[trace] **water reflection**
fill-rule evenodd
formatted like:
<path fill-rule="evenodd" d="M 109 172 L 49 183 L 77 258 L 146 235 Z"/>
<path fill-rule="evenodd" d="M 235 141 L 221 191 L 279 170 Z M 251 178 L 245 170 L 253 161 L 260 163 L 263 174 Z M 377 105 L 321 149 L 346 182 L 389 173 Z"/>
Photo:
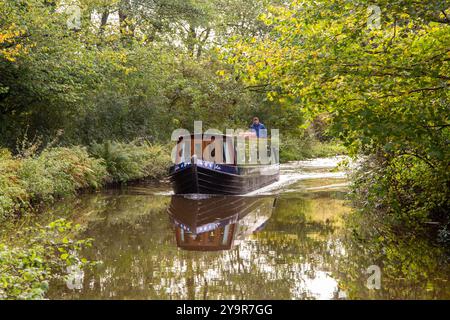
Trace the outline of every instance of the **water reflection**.
<path fill-rule="evenodd" d="M 276 202 L 274 196 L 244 197 L 220 197 L 193 200 L 177 197 L 159 197 L 144 195 L 118 194 L 101 194 L 83 197 L 75 208 L 68 206 L 62 211 L 79 212 L 73 219 L 84 226 L 82 237 L 93 237 L 96 245 L 85 253 L 89 259 L 103 261 L 102 265 L 90 272 L 86 272 L 81 290 L 69 290 L 62 282 L 52 283 L 50 295 L 53 298 L 171 299 L 272 299 L 296 299 L 333 298 L 338 296 L 338 282 L 333 276 L 329 263 L 339 243 L 335 238 L 336 227 L 339 223 L 338 215 L 348 210 L 340 196 L 332 197 L 327 193 L 319 193 L 313 196 L 294 196 L 278 198 Z M 192 247 L 195 251 L 183 249 L 184 245 L 176 240 L 177 229 L 181 237 L 181 224 L 188 238 L 190 233 L 211 235 L 210 231 L 220 234 L 219 238 L 223 242 L 225 227 L 229 226 L 227 246 L 213 251 L 204 251 L 204 243 Z"/>
<path fill-rule="evenodd" d="M 89 259 L 104 262 L 94 270 L 85 272 L 81 290 L 70 290 L 63 281 L 56 281 L 50 285 L 50 298 L 61 299 L 339 299 L 380 298 L 387 299 L 418 298 L 450 298 L 448 275 L 448 263 L 436 249 L 418 238 L 404 243 L 397 236 L 380 242 L 368 241 L 356 244 L 342 223 L 342 217 L 350 210 L 344 199 L 345 192 L 334 188 L 329 190 L 313 188 L 313 191 L 286 193 L 275 197 L 221 197 L 197 199 L 161 196 L 138 193 L 104 193 L 85 195 L 74 201 L 60 203 L 51 209 L 53 219 L 55 214 L 68 217 L 83 226 L 82 238 L 93 237 L 95 245 L 83 254 Z M 367 277 L 365 270 L 374 263 L 382 268 L 382 290 L 369 290 L 366 285 Z M 315 187 L 314 182 L 306 181 L 301 184 L 302 189 Z"/>
<path fill-rule="evenodd" d="M 174 226 L 176 238 L 177 246 L 185 250 L 202 251 L 209 251 L 228 250 L 234 245 L 248 236 L 262 229 L 267 221 L 271 216 L 274 205 L 275 198 L 271 197 L 261 197 L 217 196 L 207 196 L 199 199 L 186 196 L 172 196 L 170 205 L 168 211 L 169 216 Z"/>

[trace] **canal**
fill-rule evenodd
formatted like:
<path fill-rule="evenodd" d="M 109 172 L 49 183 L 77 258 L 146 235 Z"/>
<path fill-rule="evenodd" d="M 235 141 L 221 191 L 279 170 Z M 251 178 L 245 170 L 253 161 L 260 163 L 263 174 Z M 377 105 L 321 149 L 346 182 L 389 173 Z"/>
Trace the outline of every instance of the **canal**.
<path fill-rule="evenodd" d="M 99 261 L 99 265 L 92 270 L 76 271 L 69 282 L 55 281 L 50 285 L 49 298 L 54 299 L 353 299 L 450 298 L 449 271 L 448 263 L 436 249 L 425 241 L 417 239 L 413 242 L 391 241 L 381 247 L 376 243 L 355 240 L 345 222 L 351 211 L 346 197 L 348 192 L 346 173 L 335 169 L 341 157 L 289 163 L 282 166 L 279 182 L 242 197 L 192 197 L 174 196 L 167 184 L 133 186 L 84 195 L 57 203 L 41 214 L 42 223 L 63 216 L 83 226 L 81 237 L 94 238 L 94 245 L 83 253 L 89 259 Z"/>

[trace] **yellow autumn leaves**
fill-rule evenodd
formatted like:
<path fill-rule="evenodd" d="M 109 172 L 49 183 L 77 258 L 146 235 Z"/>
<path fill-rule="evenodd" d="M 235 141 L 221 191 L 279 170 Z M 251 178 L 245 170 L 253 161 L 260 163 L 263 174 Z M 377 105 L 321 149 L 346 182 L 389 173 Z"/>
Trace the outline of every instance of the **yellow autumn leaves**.
<path fill-rule="evenodd" d="M 25 31 L 21 29 L 13 23 L 7 28 L 0 30 L 0 57 L 12 62 L 14 62 L 18 56 L 22 53 L 26 53 L 26 48 L 20 43 L 16 40 L 23 35 Z"/>

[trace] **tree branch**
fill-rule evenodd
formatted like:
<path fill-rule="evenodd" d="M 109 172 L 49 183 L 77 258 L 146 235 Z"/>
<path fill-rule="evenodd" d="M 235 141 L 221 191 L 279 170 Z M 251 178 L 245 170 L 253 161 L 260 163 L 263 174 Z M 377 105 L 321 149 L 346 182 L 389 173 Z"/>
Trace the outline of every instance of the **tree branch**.
<path fill-rule="evenodd" d="M 414 152 L 402 151 L 404 152 L 399 153 L 398 156 L 402 156 L 406 155 L 415 157 L 420 160 L 424 161 L 428 166 L 434 170 L 435 169 L 435 165 L 429 161 L 429 160 L 422 156 Z"/>

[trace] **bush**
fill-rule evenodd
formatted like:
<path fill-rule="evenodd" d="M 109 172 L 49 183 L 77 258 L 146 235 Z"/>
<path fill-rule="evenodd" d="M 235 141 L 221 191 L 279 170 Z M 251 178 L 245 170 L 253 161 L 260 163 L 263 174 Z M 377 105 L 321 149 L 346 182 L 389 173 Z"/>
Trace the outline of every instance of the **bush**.
<path fill-rule="evenodd" d="M 327 157 L 339 155 L 343 155 L 347 154 L 347 151 L 344 145 L 336 141 L 332 140 L 331 141 L 325 142 L 316 142 L 312 144 L 311 151 L 312 158 L 321 157 Z"/>
<path fill-rule="evenodd" d="M 131 143 L 127 144 L 118 142 L 111 142 L 109 141 L 102 144 L 93 144 L 90 150 L 92 155 L 105 161 L 107 170 L 109 175 L 109 182 L 116 182 L 123 183 L 129 181 L 147 178 L 161 178 L 166 174 L 167 168 L 170 163 L 170 159 L 169 152 L 163 146 L 157 145 L 151 145 L 146 142 L 140 144 L 136 143 Z"/>
<path fill-rule="evenodd" d="M 356 210 L 357 220 L 355 224 L 361 227 L 357 229 L 373 229 L 373 236 L 378 236 L 386 230 L 392 230 L 398 234 L 409 232 L 413 235 L 421 233 L 427 237 L 432 235 L 435 240 L 448 243 L 450 239 L 446 236 L 450 217 L 449 173 L 444 168 L 432 167 L 422 160 L 409 155 L 405 155 L 389 158 L 379 154 L 367 158 L 362 162 L 360 168 L 354 173 L 351 197 Z M 375 228 L 364 228 L 363 225 L 373 225 Z"/>
<path fill-rule="evenodd" d="M 41 155 L 35 158 L 30 158 L 24 159 L 18 173 L 25 186 L 28 193 L 32 199 L 45 201 L 52 200 L 57 197 L 74 194 L 78 190 L 84 188 L 97 188 L 102 185 L 107 174 L 102 160 L 91 158 L 84 147 L 73 147 L 71 148 L 56 148 L 44 150 Z"/>
<path fill-rule="evenodd" d="M 18 175 L 18 172 L 21 166 L 21 161 L 12 158 L 10 152 L 4 149 L 0 149 L 0 220 L 8 216 L 14 212 L 18 212 L 29 206 L 29 195 L 26 190 L 25 185 Z"/>
<path fill-rule="evenodd" d="M 280 142 L 280 161 L 282 162 L 300 160 L 311 158 L 333 156 L 341 154 L 347 154 L 344 146 L 335 141 L 321 142 L 307 134 L 301 136 L 282 136 Z"/>
<path fill-rule="evenodd" d="M 39 156 L 23 158 L 13 158 L 10 152 L 5 149 L 0 149 L 0 220 L 10 216 L 30 209 L 32 204 L 52 201 L 59 197 L 75 194 L 78 190 L 89 188 L 97 189 L 107 182 L 118 182 L 122 183 L 145 178 L 158 179 L 164 177 L 170 162 L 170 154 L 167 147 L 159 145 L 151 145 L 145 142 L 128 144 L 116 142 L 105 142 L 107 143 L 93 145 L 91 149 L 93 156 L 90 156 L 86 148 L 82 147 L 58 148 L 45 149 Z"/>
<path fill-rule="evenodd" d="M 49 281 L 53 279 L 63 279 L 70 276 L 64 269 L 70 266 L 75 266 L 80 269 L 94 264 L 80 257 L 79 253 L 82 248 L 91 246 L 92 239 L 74 240 L 70 237 L 80 228 L 62 219 L 53 222 L 45 227 L 36 226 L 32 228 L 29 227 L 14 233 L 13 241 L 7 240 L 0 244 L 0 299 L 43 299 L 49 287 Z"/>

